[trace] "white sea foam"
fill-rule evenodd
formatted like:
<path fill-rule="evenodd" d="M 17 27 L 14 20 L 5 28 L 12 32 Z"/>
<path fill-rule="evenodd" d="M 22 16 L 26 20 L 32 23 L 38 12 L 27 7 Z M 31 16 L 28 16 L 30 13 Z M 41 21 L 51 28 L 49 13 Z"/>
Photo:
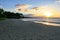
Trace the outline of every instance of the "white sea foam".
<path fill-rule="evenodd" d="M 47 25 L 56 26 L 60 26 L 60 24 L 54 23 L 42 22 L 34 21 L 35 23 L 39 23 Z"/>
<path fill-rule="evenodd" d="M 55 26 L 60 26 L 60 19 L 47 19 L 49 20 L 38 18 L 24 18 L 26 19 L 22 19 L 20 20 L 27 21 L 31 21 L 37 23 L 41 23 L 42 24 Z"/>

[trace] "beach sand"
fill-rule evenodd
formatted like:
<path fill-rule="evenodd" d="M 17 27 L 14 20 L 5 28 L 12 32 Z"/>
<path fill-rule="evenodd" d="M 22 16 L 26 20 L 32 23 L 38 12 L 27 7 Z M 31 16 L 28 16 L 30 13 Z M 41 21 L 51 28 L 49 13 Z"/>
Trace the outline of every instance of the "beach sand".
<path fill-rule="evenodd" d="M 0 23 L 0 40 L 60 40 L 60 27 L 56 26 L 50 26 L 42 24 L 32 22 L 26 21 L 26 22 L 19 19 L 7 19 L 5 20 L 1 20 Z"/>

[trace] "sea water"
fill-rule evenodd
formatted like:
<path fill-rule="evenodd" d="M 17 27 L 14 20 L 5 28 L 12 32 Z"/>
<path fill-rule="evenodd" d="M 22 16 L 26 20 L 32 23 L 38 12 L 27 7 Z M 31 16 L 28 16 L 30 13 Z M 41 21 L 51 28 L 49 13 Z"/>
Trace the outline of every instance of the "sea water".
<path fill-rule="evenodd" d="M 27 21 L 31 21 L 37 23 L 41 23 L 47 25 L 58 26 L 60 26 L 60 18 L 25 18 L 20 20 Z"/>

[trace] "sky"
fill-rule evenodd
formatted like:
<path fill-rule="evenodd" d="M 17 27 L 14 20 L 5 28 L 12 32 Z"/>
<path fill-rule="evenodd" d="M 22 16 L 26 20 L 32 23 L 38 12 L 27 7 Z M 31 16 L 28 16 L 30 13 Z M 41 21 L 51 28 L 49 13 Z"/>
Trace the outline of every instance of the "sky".
<path fill-rule="evenodd" d="M 26 4 L 35 5 L 33 6 L 44 5 L 51 4 L 56 0 L 0 0 L 0 4 L 5 8 L 11 8 L 15 6 L 17 4 Z"/>
<path fill-rule="evenodd" d="M 48 10 L 48 11 L 51 11 L 52 12 L 53 11 L 53 13 L 57 13 L 57 15 L 56 16 L 58 16 L 58 14 L 60 14 L 60 0 L 0 0 L 0 7 L 2 7 L 4 10 L 6 10 L 6 11 L 13 11 L 13 12 L 16 12 L 17 11 L 17 12 L 23 12 L 23 13 L 28 14 L 29 13 L 29 14 L 36 14 L 36 15 L 41 14 L 42 15 L 42 10 L 44 12 Z M 54 11 L 56 11 L 54 12 Z M 37 13 L 39 13 L 37 14 Z M 19 10 L 18 9 L 19 9 Z M 18 10 L 18 11 L 17 10 Z"/>

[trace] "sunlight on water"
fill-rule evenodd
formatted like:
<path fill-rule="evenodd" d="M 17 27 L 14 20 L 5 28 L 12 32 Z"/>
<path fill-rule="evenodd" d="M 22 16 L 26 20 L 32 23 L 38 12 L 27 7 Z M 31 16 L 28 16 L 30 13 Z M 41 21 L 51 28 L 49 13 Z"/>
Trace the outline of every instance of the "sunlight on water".
<path fill-rule="evenodd" d="M 56 26 L 60 26 L 60 19 L 48 19 L 50 20 L 43 19 L 37 18 L 39 19 L 35 18 L 28 18 L 26 19 L 22 19 L 20 20 L 27 21 L 31 21 L 37 23 L 39 23 L 47 25 Z"/>
<path fill-rule="evenodd" d="M 35 23 L 39 23 L 47 25 L 56 26 L 60 26 L 60 24 L 53 23 L 43 22 L 34 21 Z"/>

